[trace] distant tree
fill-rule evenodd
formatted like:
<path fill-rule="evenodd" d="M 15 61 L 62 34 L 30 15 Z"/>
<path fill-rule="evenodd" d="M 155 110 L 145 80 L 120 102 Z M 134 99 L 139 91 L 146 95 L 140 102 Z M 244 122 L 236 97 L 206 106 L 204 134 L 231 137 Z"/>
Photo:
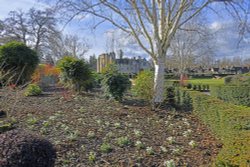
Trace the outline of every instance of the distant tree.
<path fill-rule="evenodd" d="M 28 28 L 30 29 L 29 33 L 30 37 L 29 36 L 30 43 L 38 54 L 43 57 L 42 53 L 42 49 L 47 43 L 48 45 L 48 38 L 53 34 L 59 33 L 58 32 L 56 27 L 57 21 L 57 20 L 54 16 L 54 11 L 50 9 L 41 10 L 37 10 L 33 8 L 31 8 L 27 14 L 28 18 Z"/>
<path fill-rule="evenodd" d="M 79 38 L 79 36 L 75 35 L 69 35 L 69 34 L 64 36 L 64 48 L 65 50 L 68 54 L 73 56 L 74 57 L 79 58 L 83 58 L 83 57 L 88 51 L 90 47 L 89 45 L 84 38 Z"/>
<path fill-rule="evenodd" d="M 8 17 L 3 22 L 3 33 L 2 35 L 6 38 L 13 39 L 25 43 L 23 44 L 27 44 L 27 40 L 29 32 L 28 27 L 28 21 L 26 15 L 27 14 L 20 10 L 16 11 L 13 11 L 9 12 Z"/>
<path fill-rule="evenodd" d="M 4 42 L 13 41 L 13 40 L 22 42 L 27 45 L 32 47 L 38 54 L 41 57 L 39 58 L 43 57 L 43 52 L 46 47 L 46 45 L 49 45 L 48 42 L 49 37 L 58 32 L 56 27 L 57 21 L 58 20 L 54 17 L 54 13 L 51 9 L 39 10 L 32 8 L 27 12 L 24 12 L 20 10 L 10 12 L 8 17 L 2 21 L 2 30 L 0 38 L 0 42 Z"/>

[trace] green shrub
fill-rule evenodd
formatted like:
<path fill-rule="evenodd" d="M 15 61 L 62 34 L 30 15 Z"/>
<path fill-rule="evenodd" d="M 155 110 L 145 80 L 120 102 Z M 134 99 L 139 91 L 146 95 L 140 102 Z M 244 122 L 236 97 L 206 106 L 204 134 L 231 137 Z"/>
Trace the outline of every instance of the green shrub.
<path fill-rule="evenodd" d="M 192 89 L 192 84 L 190 83 L 187 84 L 187 89 Z"/>
<path fill-rule="evenodd" d="M 250 107 L 237 106 L 232 104 L 226 103 L 220 100 L 210 96 L 197 92 L 190 92 L 193 100 L 193 108 L 194 108 L 193 112 L 200 117 L 201 120 L 211 128 L 212 132 L 216 134 L 216 136 L 223 142 L 223 147 L 219 154 L 217 158 L 217 164 L 226 164 L 226 165 L 247 167 L 249 165 L 250 155 L 250 139 L 249 141 L 250 135 L 248 127 L 250 118 Z"/>
<path fill-rule="evenodd" d="M 26 89 L 24 95 L 27 96 L 36 96 L 41 94 L 42 92 L 41 88 L 37 85 L 35 84 L 29 84 Z"/>
<path fill-rule="evenodd" d="M 233 79 L 233 76 L 228 76 L 224 78 L 224 84 L 226 85 L 231 83 Z"/>
<path fill-rule="evenodd" d="M 153 97 L 153 93 L 154 79 L 154 75 L 152 71 L 147 70 L 145 71 L 141 71 L 136 78 L 134 84 L 135 84 L 132 89 L 133 93 L 137 96 L 148 101 L 151 101 Z"/>
<path fill-rule="evenodd" d="M 176 91 L 175 95 L 176 93 L 175 99 L 176 103 L 176 107 L 181 108 L 181 93 L 179 87 L 178 89 L 177 87 Z"/>
<path fill-rule="evenodd" d="M 246 75 L 236 75 L 232 76 L 228 76 L 224 78 L 224 81 L 225 85 L 231 85 L 246 86 L 250 86 L 250 76 Z"/>
<path fill-rule="evenodd" d="M 83 89 L 85 90 L 91 87 L 91 80 L 92 74 L 91 76 L 91 71 L 87 63 L 84 62 L 84 60 L 80 60 L 76 58 L 67 56 L 60 60 L 57 66 L 58 66 L 61 71 L 60 79 L 63 84 L 67 87 L 69 87 L 78 92 L 82 91 Z"/>
<path fill-rule="evenodd" d="M 202 90 L 201 85 L 198 85 L 197 90 L 200 91 Z"/>
<path fill-rule="evenodd" d="M 182 105 L 181 106 L 184 111 L 192 111 L 192 98 L 191 98 L 189 93 L 187 91 L 183 91 L 182 96 Z"/>
<path fill-rule="evenodd" d="M 175 88 L 172 86 L 170 86 L 166 88 L 166 97 L 165 101 L 167 105 L 174 107 L 175 105 Z"/>
<path fill-rule="evenodd" d="M 118 101 L 121 101 L 125 92 L 131 87 L 131 83 L 128 76 L 123 74 L 119 73 L 116 67 L 112 63 L 107 69 L 103 75 L 102 86 L 106 97 L 111 97 Z"/>
<path fill-rule="evenodd" d="M 37 65 L 38 65 L 39 59 L 35 51 L 34 51 L 28 47 L 24 44 L 19 42 L 9 42 L 4 45 L 0 46 L 0 65 L 4 72 L 12 71 L 12 76 L 11 82 L 14 83 L 23 84 L 28 81 L 30 80 L 31 76 L 35 70 Z M 9 75 L 8 74 L 4 80 L 8 80 Z"/>
<path fill-rule="evenodd" d="M 202 85 L 202 91 L 204 91 L 205 93 L 206 89 L 206 85 Z"/>
<path fill-rule="evenodd" d="M 229 102 L 237 105 L 241 105 L 250 106 L 250 86 L 214 86 L 212 87 L 211 88 L 211 95 L 227 102 Z"/>
<path fill-rule="evenodd" d="M 197 90 L 197 85 L 193 85 L 193 90 Z"/>

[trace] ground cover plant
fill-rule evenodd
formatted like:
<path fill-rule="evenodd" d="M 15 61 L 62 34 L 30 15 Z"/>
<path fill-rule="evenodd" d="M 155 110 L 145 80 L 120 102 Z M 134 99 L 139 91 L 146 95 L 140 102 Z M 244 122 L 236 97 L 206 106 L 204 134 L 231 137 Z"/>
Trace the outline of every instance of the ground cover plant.
<path fill-rule="evenodd" d="M 95 94 L 75 95 L 69 93 L 67 99 L 63 95 L 66 90 L 59 88 L 52 88 L 44 91 L 42 96 L 34 96 L 24 97 L 22 90 L 20 93 L 21 98 L 18 98 L 16 107 L 12 110 L 16 95 L 15 92 L 10 92 L 9 97 L 0 105 L 4 110 L 8 111 L 8 117 L 3 119 L 3 121 L 15 120 L 15 127 L 31 131 L 43 136 L 53 143 L 57 151 L 56 167 L 79 166 L 162 166 L 171 162 L 178 166 L 207 166 L 218 153 L 220 145 L 210 133 L 208 129 L 195 117 L 187 113 L 171 112 L 160 110 L 157 112 L 152 112 L 148 106 L 143 106 L 139 103 L 127 97 L 122 104 L 111 100 L 107 101 L 105 98 L 101 98 L 100 94 Z M 5 90 L 1 89 L 1 94 L 5 94 Z"/>

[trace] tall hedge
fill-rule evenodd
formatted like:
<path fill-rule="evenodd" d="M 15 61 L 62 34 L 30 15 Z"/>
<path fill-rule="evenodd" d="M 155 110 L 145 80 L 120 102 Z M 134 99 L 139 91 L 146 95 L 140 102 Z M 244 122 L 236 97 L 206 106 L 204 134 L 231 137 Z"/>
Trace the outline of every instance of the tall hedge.
<path fill-rule="evenodd" d="M 216 159 L 216 166 L 233 166 L 248 167 L 250 164 L 250 121 L 249 123 L 250 117 L 250 107 L 237 106 L 229 103 L 226 103 L 216 98 L 197 92 L 190 92 L 193 99 L 193 112 L 200 117 L 203 122 L 208 125 L 211 129 L 222 142 L 223 143 L 223 147 Z"/>
<path fill-rule="evenodd" d="M 229 102 L 238 105 L 242 105 L 250 107 L 250 86 L 214 86 L 212 87 L 211 88 L 211 95 L 227 102 Z"/>
<path fill-rule="evenodd" d="M 24 43 L 18 42 L 9 42 L 2 46 L 0 46 L 0 65 L 4 72 L 11 72 L 8 76 L 9 78 L 5 78 L 7 81 L 10 77 L 12 78 L 11 82 L 14 83 L 24 83 L 30 80 L 31 76 L 35 70 L 37 65 L 38 65 L 39 59 L 35 51 L 26 46 Z"/>

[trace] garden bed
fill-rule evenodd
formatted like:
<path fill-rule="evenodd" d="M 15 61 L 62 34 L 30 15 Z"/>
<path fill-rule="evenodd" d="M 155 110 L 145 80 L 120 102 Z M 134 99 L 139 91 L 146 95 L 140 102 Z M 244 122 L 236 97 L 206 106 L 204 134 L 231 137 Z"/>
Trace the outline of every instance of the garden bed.
<path fill-rule="evenodd" d="M 149 107 L 138 105 L 129 99 L 129 103 L 123 104 L 101 98 L 99 94 L 88 94 L 75 96 L 63 89 L 52 89 L 39 96 L 27 97 L 23 96 L 23 92 L 10 92 L 7 98 L 0 104 L 1 110 L 8 111 L 8 118 L 1 118 L 3 122 L 8 120 L 13 123 L 15 128 L 30 130 L 43 136 L 50 140 L 55 146 L 57 150 L 57 155 L 56 166 L 60 167 L 65 166 L 79 167 L 84 166 L 162 166 L 169 160 L 173 160 L 177 166 L 209 166 L 220 150 L 221 144 L 212 136 L 210 132 L 196 117 L 189 113 L 172 112 L 163 110 L 156 112 L 150 111 Z M 8 93 L 1 89 L 1 96 Z M 15 108 L 12 107 L 16 103 Z"/>

